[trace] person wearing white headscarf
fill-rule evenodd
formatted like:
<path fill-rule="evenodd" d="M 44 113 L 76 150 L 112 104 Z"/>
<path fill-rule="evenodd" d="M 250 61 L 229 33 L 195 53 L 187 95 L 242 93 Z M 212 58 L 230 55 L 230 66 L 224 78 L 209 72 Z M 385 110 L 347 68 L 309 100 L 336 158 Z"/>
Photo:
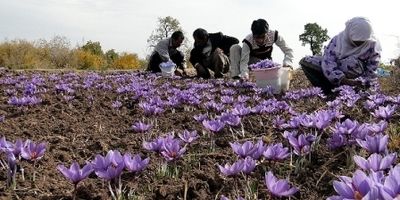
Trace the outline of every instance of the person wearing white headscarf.
<path fill-rule="evenodd" d="M 340 33 L 333 38 L 325 49 L 323 56 L 310 56 L 303 58 L 300 62 L 300 64 L 307 77 L 314 86 L 321 87 L 325 93 L 330 93 L 332 89 L 340 85 L 361 86 L 363 83 L 360 78 L 368 81 L 376 77 L 375 72 L 379 64 L 381 48 L 379 41 L 375 38 L 371 24 L 369 20 L 363 17 L 355 17 L 346 22 L 345 30 Z"/>

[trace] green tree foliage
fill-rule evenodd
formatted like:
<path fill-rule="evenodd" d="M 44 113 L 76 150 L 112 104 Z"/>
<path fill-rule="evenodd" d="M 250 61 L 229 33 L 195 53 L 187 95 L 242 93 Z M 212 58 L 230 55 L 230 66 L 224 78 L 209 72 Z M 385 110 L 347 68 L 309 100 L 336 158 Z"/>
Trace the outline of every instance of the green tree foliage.
<path fill-rule="evenodd" d="M 147 42 L 150 48 L 152 48 L 156 46 L 158 42 L 171 36 L 173 32 L 178 31 L 178 30 L 182 31 L 182 29 L 180 26 L 180 22 L 176 19 L 170 16 L 168 16 L 164 18 L 159 17 L 158 20 L 157 28 L 155 29 L 147 40 Z"/>
<path fill-rule="evenodd" d="M 100 44 L 100 42 L 93 42 L 89 40 L 86 44 L 81 47 L 82 50 L 88 52 L 89 52 L 95 55 L 102 56 L 103 56 L 103 52 L 102 48 Z"/>
<path fill-rule="evenodd" d="M 117 54 L 114 49 L 111 49 L 107 51 L 104 56 L 105 56 L 105 58 L 108 64 L 110 64 L 114 62 L 115 60 L 119 58 L 118 52 Z"/>
<path fill-rule="evenodd" d="M 316 23 L 309 23 L 304 26 L 305 31 L 303 34 L 299 35 L 299 39 L 304 47 L 307 44 L 309 44 L 313 55 L 320 55 L 322 52 L 322 44 L 330 38 L 327 34 L 327 29 L 324 29 Z"/>
<path fill-rule="evenodd" d="M 173 32 L 177 31 L 181 31 L 185 34 L 185 38 L 182 45 L 179 49 L 184 53 L 186 58 L 190 55 L 190 50 L 192 47 L 191 43 L 190 36 L 187 35 L 180 25 L 180 22 L 176 19 L 170 16 L 168 16 L 163 18 L 159 17 L 158 19 L 158 23 L 156 29 L 155 29 L 147 40 L 148 46 L 151 51 L 152 51 L 154 47 L 158 44 L 158 42 L 171 36 Z M 187 60 L 188 63 L 188 59 L 185 60 Z"/>

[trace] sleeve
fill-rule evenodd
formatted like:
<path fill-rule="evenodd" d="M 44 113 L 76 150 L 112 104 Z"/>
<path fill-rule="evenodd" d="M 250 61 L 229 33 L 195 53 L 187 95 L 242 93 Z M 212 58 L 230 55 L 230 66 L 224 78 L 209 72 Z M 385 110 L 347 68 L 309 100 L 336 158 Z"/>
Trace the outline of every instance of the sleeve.
<path fill-rule="evenodd" d="M 336 54 L 335 50 L 336 42 L 336 38 L 333 38 L 325 50 L 324 53 L 321 66 L 323 73 L 328 80 L 333 84 L 336 85 L 340 85 L 341 80 L 345 77 L 344 73 L 338 68 L 337 63 L 338 57 Z"/>
<path fill-rule="evenodd" d="M 202 56 L 203 56 L 201 52 L 203 50 L 199 48 L 197 48 L 196 47 L 192 49 L 190 53 L 190 57 L 189 59 L 190 63 L 194 66 L 198 63 L 201 63 Z"/>
<path fill-rule="evenodd" d="M 241 54 L 240 67 L 240 77 L 243 77 L 248 75 L 249 73 L 248 65 L 250 57 L 250 47 L 244 42 L 243 42 Z"/>
<path fill-rule="evenodd" d="M 381 56 L 379 51 L 376 50 L 375 47 L 372 47 L 369 51 L 371 52 L 371 56 L 368 59 L 366 63 L 366 67 L 365 72 L 363 76 L 363 77 L 371 79 L 376 77 L 375 71 L 376 71 L 379 65 Z"/>
<path fill-rule="evenodd" d="M 223 35 L 222 40 L 222 49 L 223 49 L 225 54 L 228 56 L 229 56 L 229 50 L 232 45 L 240 43 L 239 42 L 239 40 L 237 38 L 229 36 Z"/>
<path fill-rule="evenodd" d="M 170 60 L 168 45 L 169 47 L 169 40 L 163 40 L 161 41 L 156 45 L 155 50 L 160 56 L 163 62 L 165 62 L 169 60 Z"/>
<path fill-rule="evenodd" d="M 275 42 L 275 44 L 281 49 L 284 54 L 283 66 L 288 65 L 292 66 L 293 64 L 293 58 L 294 58 L 293 54 L 293 50 L 288 46 L 283 38 L 279 34 Z"/>

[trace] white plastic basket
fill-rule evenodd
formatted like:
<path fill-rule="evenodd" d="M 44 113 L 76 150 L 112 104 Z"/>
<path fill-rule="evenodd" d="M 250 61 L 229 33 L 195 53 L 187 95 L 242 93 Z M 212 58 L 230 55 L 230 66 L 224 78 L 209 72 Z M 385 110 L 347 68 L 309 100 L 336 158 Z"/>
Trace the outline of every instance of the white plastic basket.
<path fill-rule="evenodd" d="M 174 73 L 177 67 L 175 63 L 171 62 L 164 62 L 159 65 L 159 66 L 161 70 L 162 73 L 160 74 L 164 77 L 170 77 L 174 76 Z"/>
<path fill-rule="evenodd" d="M 273 90 L 273 94 L 277 94 L 283 91 L 287 91 L 289 88 L 290 81 L 291 77 L 290 76 L 290 69 L 286 68 L 278 67 L 274 68 L 260 69 L 254 69 L 252 72 L 254 75 L 256 82 L 257 86 L 263 88 L 270 86 Z"/>

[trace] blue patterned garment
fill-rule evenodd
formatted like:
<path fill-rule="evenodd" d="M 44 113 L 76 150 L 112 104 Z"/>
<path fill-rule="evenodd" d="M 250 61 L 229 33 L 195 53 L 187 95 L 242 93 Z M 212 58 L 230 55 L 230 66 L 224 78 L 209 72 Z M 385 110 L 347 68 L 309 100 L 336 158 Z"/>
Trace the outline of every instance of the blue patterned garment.
<path fill-rule="evenodd" d="M 317 66 L 320 66 L 324 74 L 331 83 L 335 85 L 340 85 L 341 80 L 346 77 L 347 78 L 353 79 L 358 77 L 362 77 L 366 79 L 371 79 L 376 77 L 375 72 L 379 64 L 380 58 L 380 54 L 373 46 L 367 51 L 363 54 L 357 57 L 351 56 L 341 59 L 339 59 L 338 52 L 334 50 L 336 49 L 336 44 L 337 36 L 331 39 L 329 45 L 325 49 L 323 56 L 309 56 L 305 58 L 305 61 Z"/>

